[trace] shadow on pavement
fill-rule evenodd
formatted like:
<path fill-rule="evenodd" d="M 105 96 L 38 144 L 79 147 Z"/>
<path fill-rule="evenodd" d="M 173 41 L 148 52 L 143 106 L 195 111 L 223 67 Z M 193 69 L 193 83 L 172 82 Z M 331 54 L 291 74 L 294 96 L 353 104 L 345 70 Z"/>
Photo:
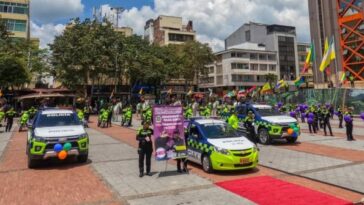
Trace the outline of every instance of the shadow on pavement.
<path fill-rule="evenodd" d="M 73 158 L 69 158 L 63 161 L 56 159 L 57 158 L 45 160 L 40 160 L 37 165 L 35 169 L 34 167 L 33 170 L 65 170 L 72 169 L 78 167 L 86 166 L 92 163 L 92 160 L 90 159 L 85 163 L 79 163 L 75 157 L 71 157 Z"/>

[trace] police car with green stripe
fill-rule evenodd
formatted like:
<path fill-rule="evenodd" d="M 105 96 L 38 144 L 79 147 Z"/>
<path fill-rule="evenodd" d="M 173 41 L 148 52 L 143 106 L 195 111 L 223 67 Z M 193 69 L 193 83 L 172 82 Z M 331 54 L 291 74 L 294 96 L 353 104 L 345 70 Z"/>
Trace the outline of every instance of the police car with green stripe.
<path fill-rule="evenodd" d="M 29 126 L 28 133 L 27 148 L 26 152 L 28 157 L 28 168 L 34 168 L 42 160 L 53 158 L 59 158 L 59 154 L 61 151 L 66 152 L 65 156 L 68 157 L 72 156 L 77 157 L 77 160 L 82 163 L 87 161 L 88 157 L 89 138 L 83 126 L 83 124 L 79 119 L 76 113 L 70 110 L 48 108 L 48 109 L 38 111 L 34 118 L 32 123 L 27 126 Z M 57 149 L 58 146 L 61 150 Z"/>
<path fill-rule="evenodd" d="M 255 144 L 248 140 L 243 133 L 238 132 L 225 122 L 220 120 L 212 119 L 192 119 L 186 129 L 188 153 L 188 160 L 202 165 L 204 171 L 209 173 L 215 170 L 236 170 L 251 169 L 256 167 L 258 162 L 259 154 L 258 150 Z"/>
<path fill-rule="evenodd" d="M 255 118 L 254 125 L 259 141 L 263 144 L 270 144 L 273 140 L 278 139 L 286 139 L 290 143 L 295 143 L 298 138 L 300 134 L 300 128 L 299 124 L 295 118 L 285 115 L 276 110 L 270 105 L 252 104 L 242 104 L 238 106 L 237 105 L 236 110 L 238 114 L 239 121 L 243 122 L 246 117 L 248 112 L 251 111 L 254 113 Z M 297 130 L 293 134 L 289 134 L 288 131 L 291 128 L 295 128 Z"/>

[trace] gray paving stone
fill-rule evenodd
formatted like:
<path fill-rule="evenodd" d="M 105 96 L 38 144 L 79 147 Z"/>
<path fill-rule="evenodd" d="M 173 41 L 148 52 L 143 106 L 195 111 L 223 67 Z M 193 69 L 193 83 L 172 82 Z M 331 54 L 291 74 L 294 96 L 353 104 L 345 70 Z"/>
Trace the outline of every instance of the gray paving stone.
<path fill-rule="evenodd" d="M 119 143 L 120 142 L 116 140 L 93 129 L 86 129 L 87 133 L 89 134 L 90 140 L 90 145 L 105 144 Z"/>
<path fill-rule="evenodd" d="M 167 164 L 167 168 L 165 173 L 157 173 L 165 170 L 165 162 L 152 162 L 152 170 L 155 174 L 152 177 L 146 176 L 139 178 L 138 173 L 138 160 L 130 160 L 128 161 L 97 163 L 92 165 L 104 178 L 108 183 L 112 185 L 117 192 L 123 197 L 128 197 L 138 195 L 166 192 L 173 190 L 204 185 L 211 185 L 211 182 L 196 175 L 192 174 L 179 174 L 175 171 L 177 167 Z"/>
<path fill-rule="evenodd" d="M 90 158 L 93 162 L 97 162 L 123 160 L 135 159 L 139 156 L 137 156 L 137 151 L 133 148 L 128 145 L 122 144 L 99 144 L 97 145 L 90 145 Z"/>
<path fill-rule="evenodd" d="M 282 149 L 271 146 L 260 146 L 260 164 L 269 167 L 287 172 L 293 173 L 298 172 L 332 166 L 350 163 L 350 161 L 342 160 L 311 154 L 295 151 Z"/>
<path fill-rule="evenodd" d="M 223 189 L 218 187 L 210 187 L 212 188 L 198 190 L 194 190 L 183 192 L 178 193 L 174 195 L 163 195 L 151 197 L 132 200 L 129 201 L 130 205 L 146 205 L 144 204 L 153 205 L 158 205 L 162 204 L 169 205 L 186 205 L 184 204 L 193 205 L 236 205 L 251 205 L 255 203 L 243 198 L 238 196 Z"/>
<path fill-rule="evenodd" d="M 341 137 L 321 136 L 321 135 L 306 133 L 301 133 L 300 138 L 299 136 L 298 141 L 303 142 L 320 141 L 332 140 L 337 139 L 342 139 Z"/>
<path fill-rule="evenodd" d="M 364 177 L 363 173 L 364 169 L 364 164 L 357 164 L 359 165 L 354 165 L 348 166 L 332 169 L 321 171 L 304 174 L 301 176 L 303 176 L 325 182 L 337 185 L 364 193 Z"/>
<path fill-rule="evenodd" d="M 348 141 L 345 139 L 342 138 L 338 139 L 329 140 L 321 141 L 311 141 L 311 143 L 312 143 L 329 146 L 341 148 L 354 150 L 363 151 L 364 151 L 364 141 L 360 140 L 354 141 Z"/>

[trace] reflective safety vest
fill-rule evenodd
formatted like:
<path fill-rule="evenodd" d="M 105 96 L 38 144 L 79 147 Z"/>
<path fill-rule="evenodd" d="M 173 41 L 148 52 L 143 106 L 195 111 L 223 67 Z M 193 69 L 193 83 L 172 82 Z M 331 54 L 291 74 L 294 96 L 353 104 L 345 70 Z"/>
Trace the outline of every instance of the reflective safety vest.
<path fill-rule="evenodd" d="M 238 129 L 239 127 L 239 121 L 238 117 L 234 114 L 230 116 L 228 120 L 228 124 L 234 129 Z"/>

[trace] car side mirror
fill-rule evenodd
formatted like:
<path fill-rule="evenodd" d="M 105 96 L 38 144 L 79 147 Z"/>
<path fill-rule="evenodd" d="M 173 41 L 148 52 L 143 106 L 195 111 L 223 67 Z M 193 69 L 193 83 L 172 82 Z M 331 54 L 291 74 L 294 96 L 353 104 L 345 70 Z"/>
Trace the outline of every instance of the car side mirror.
<path fill-rule="evenodd" d="M 28 129 L 32 129 L 32 122 L 27 122 L 27 127 Z"/>

